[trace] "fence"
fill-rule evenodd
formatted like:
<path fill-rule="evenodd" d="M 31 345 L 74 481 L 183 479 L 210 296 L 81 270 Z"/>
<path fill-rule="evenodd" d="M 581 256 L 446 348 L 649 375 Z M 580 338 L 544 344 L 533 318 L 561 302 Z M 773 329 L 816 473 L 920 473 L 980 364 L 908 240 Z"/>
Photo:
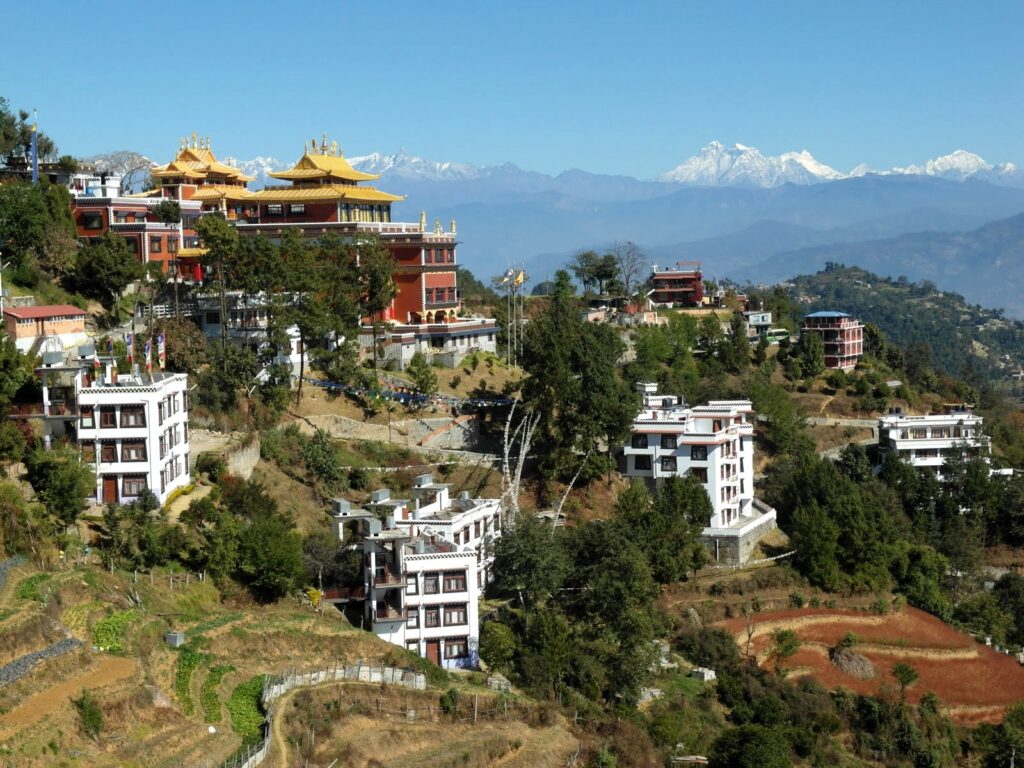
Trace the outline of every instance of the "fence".
<path fill-rule="evenodd" d="M 312 686 L 330 682 L 361 682 L 400 686 L 416 690 L 426 690 L 426 674 L 393 667 L 365 665 L 360 661 L 354 665 L 336 665 L 331 668 L 305 673 L 290 672 L 283 675 L 265 675 L 262 700 L 267 716 L 263 738 L 260 743 L 248 747 L 246 751 L 235 755 L 221 764 L 221 768 L 254 768 L 262 764 L 269 751 L 275 709 L 274 702 L 293 688 Z"/>

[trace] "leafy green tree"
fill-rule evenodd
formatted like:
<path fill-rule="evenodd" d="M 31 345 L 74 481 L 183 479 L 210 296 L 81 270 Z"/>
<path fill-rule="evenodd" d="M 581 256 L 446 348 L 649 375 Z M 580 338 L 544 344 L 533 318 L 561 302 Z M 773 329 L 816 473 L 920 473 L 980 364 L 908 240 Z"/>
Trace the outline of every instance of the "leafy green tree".
<path fill-rule="evenodd" d="M 584 251 L 575 255 L 572 260 L 570 267 L 573 274 L 585 293 L 589 292 L 592 287 L 596 287 L 597 283 L 596 273 L 601 259 L 595 251 Z"/>
<path fill-rule="evenodd" d="M 502 536 L 494 541 L 494 563 L 492 567 L 495 587 L 499 593 L 517 597 L 527 609 L 543 605 L 561 586 L 567 573 L 567 563 L 555 529 L 549 524 L 531 515 L 524 515 L 504 530 Z"/>
<path fill-rule="evenodd" d="M 623 350 L 623 344 L 613 329 L 606 325 L 585 323 L 581 317 L 568 275 L 565 271 L 558 271 L 555 288 L 543 313 L 526 325 L 522 363 L 527 375 L 523 388 L 524 397 L 541 417 L 535 437 L 536 448 L 545 458 L 541 470 L 549 477 L 559 475 L 571 477 L 579 467 L 579 453 L 597 454 L 599 440 L 604 440 L 609 451 L 624 438 L 639 407 L 638 398 L 618 375 L 617 364 Z"/>
<path fill-rule="evenodd" d="M 815 332 L 806 332 L 801 334 L 797 347 L 803 377 L 815 377 L 819 375 L 825 370 L 824 345 L 821 335 Z"/>
<path fill-rule="evenodd" d="M 750 346 L 746 333 L 746 323 L 741 312 L 734 312 L 730 318 L 729 331 L 720 348 L 722 361 L 728 371 L 737 374 L 742 374 L 749 368 L 751 360 L 750 351 Z"/>
<path fill-rule="evenodd" d="M 840 533 L 838 524 L 813 500 L 806 504 L 798 506 L 793 512 L 790 527 L 790 537 L 796 552 L 795 562 L 799 570 L 804 573 L 812 584 L 831 591 L 839 588 L 841 584 L 841 574 L 837 556 Z"/>
<path fill-rule="evenodd" d="M 209 214 L 200 218 L 196 224 L 195 228 L 205 252 L 201 259 L 202 265 L 214 268 L 220 301 L 221 335 L 221 349 L 223 354 L 227 346 L 227 305 L 226 298 L 228 271 L 237 258 L 238 248 L 238 231 L 221 216 L 216 214 Z M 222 362 L 226 367 L 226 358 Z"/>
<path fill-rule="evenodd" d="M 18 181 L 0 185 L 0 247 L 2 247 L 5 259 L 11 261 L 15 267 L 19 267 L 38 256 L 41 251 L 45 236 L 51 220 L 46 203 L 40 188 L 27 182 Z"/>
<path fill-rule="evenodd" d="M 418 351 L 413 355 L 406 370 L 413 382 L 416 392 L 421 395 L 430 396 L 437 392 L 437 376 L 435 371 L 427 362 L 422 352 Z"/>
<path fill-rule="evenodd" d="M 79 244 L 73 233 L 69 233 L 66 228 L 52 224 L 47 227 L 38 256 L 38 264 L 40 269 L 54 281 L 60 282 L 73 273 L 79 248 Z"/>
<path fill-rule="evenodd" d="M 20 353 L 13 338 L 9 337 L 4 330 L 0 330 L 0 415 L 4 415 L 15 395 L 22 385 L 31 378 L 33 372 L 31 359 Z"/>
<path fill-rule="evenodd" d="M 901 700 L 905 700 L 906 696 L 906 689 L 915 682 L 916 682 L 919 676 L 917 671 L 911 666 L 902 662 L 900 662 L 893 665 L 891 669 L 891 674 L 897 683 L 900 689 Z"/>
<path fill-rule="evenodd" d="M 156 332 L 164 334 L 166 341 L 167 367 L 172 371 L 189 373 L 195 375 L 208 360 L 208 348 L 206 338 L 200 328 L 189 318 L 162 318 L 156 322 Z"/>
<path fill-rule="evenodd" d="M 369 318 L 371 323 L 373 348 L 372 355 L 375 380 L 377 378 L 378 356 L 378 333 L 381 315 L 391 304 L 397 292 L 393 277 L 395 262 L 389 250 L 378 239 L 366 239 L 359 244 L 359 275 L 361 291 L 361 303 L 363 311 Z"/>
<path fill-rule="evenodd" d="M 37 449 L 24 458 L 29 481 L 48 513 L 66 526 L 72 525 L 84 509 L 86 497 L 95 492 L 95 474 L 89 466 L 80 462 L 77 455 L 71 451 Z"/>
<path fill-rule="evenodd" d="M 82 689 L 81 697 L 71 700 L 79 716 L 80 726 L 87 737 L 96 741 L 104 727 L 104 716 L 101 707 L 87 689 Z"/>
<path fill-rule="evenodd" d="M 843 474 L 855 483 L 865 482 L 872 475 L 871 464 L 864 446 L 854 443 L 850 443 L 842 449 L 836 461 L 836 465 Z"/>
<path fill-rule="evenodd" d="M 312 437 L 305 445 L 303 449 L 303 461 L 308 472 L 318 481 L 329 489 L 336 488 L 341 482 L 343 476 L 338 452 L 331 440 L 329 433 L 318 428 Z"/>
<path fill-rule="evenodd" d="M 743 725 L 726 731 L 714 744 L 709 757 L 708 768 L 789 768 L 793 765 L 788 742 L 779 730 L 758 725 Z"/>
<path fill-rule="evenodd" d="M 6 471 L 12 463 L 20 461 L 24 454 L 26 443 L 25 437 L 19 429 L 14 421 L 4 419 L 0 424 L 0 464 Z M 4 409 L 0 409 L 1 415 Z"/>
<path fill-rule="evenodd" d="M 107 232 L 84 248 L 79 255 L 73 279 L 76 289 L 84 295 L 97 299 L 108 309 L 115 307 L 124 291 L 130 283 L 142 277 L 144 272 L 143 267 L 129 249 L 125 240 L 111 232 Z"/>
<path fill-rule="evenodd" d="M 749 390 L 754 409 L 763 420 L 765 428 L 763 436 L 771 449 L 778 453 L 794 456 L 802 454 L 813 449 L 813 444 L 806 432 L 806 419 L 784 389 L 771 381 L 772 367 L 766 363 L 750 377 Z"/>
<path fill-rule="evenodd" d="M 777 676 L 782 676 L 785 662 L 799 651 L 800 641 L 795 631 L 786 629 L 776 629 L 772 633 L 771 645 L 768 656 L 773 662 L 774 670 Z"/>
<path fill-rule="evenodd" d="M 762 333 L 758 338 L 758 340 L 754 350 L 754 361 L 755 365 L 759 366 L 766 362 L 768 358 L 768 354 L 769 344 L 766 335 Z"/>
<path fill-rule="evenodd" d="M 521 671 L 524 685 L 537 695 L 550 698 L 561 696 L 565 679 L 569 674 L 572 648 L 569 624 L 564 616 L 556 611 L 541 610 L 533 613 L 528 623 L 523 645 Z"/>
<path fill-rule="evenodd" d="M 238 540 L 238 575 L 259 601 L 270 602 L 279 599 L 295 588 L 303 573 L 303 555 L 300 537 L 289 520 L 278 514 L 258 514 L 240 529 Z"/>
<path fill-rule="evenodd" d="M 484 623 L 481 629 L 480 644 L 480 655 L 490 668 L 506 673 L 510 672 L 518 649 L 515 634 L 509 626 L 499 621 L 491 620 Z"/>
<path fill-rule="evenodd" d="M 704 563 L 706 552 L 700 538 L 702 529 L 709 521 L 713 511 L 707 493 L 695 477 L 689 475 L 682 479 L 674 477 L 665 481 L 654 500 L 650 499 L 642 482 L 635 480 L 616 500 L 615 521 L 621 527 L 622 535 L 632 541 L 644 552 L 656 581 L 665 584 L 682 580 L 689 572 L 698 570 Z"/>

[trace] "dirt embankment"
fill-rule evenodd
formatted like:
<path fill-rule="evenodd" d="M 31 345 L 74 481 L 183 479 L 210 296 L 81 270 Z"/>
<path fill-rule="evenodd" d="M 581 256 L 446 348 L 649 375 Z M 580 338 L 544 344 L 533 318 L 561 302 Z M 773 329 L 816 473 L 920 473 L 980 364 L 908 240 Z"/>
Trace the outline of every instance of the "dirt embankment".
<path fill-rule="evenodd" d="M 954 721 L 966 724 L 998 721 L 1008 707 L 1024 698 L 1024 668 L 1016 659 L 980 644 L 968 635 L 917 609 L 907 608 L 894 614 L 878 615 L 846 610 L 798 609 L 758 614 L 754 627 L 751 652 L 761 664 L 766 663 L 771 645 L 771 633 L 779 629 L 794 630 L 801 641 L 800 650 L 785 663 L 790 675 L 812 675 L 828 688 L 842 687 L 859 693 L 872 695 L 897 688 L 890 671 L 895 663 L 907 663 L 917 671 L 919 678 L 907 691 L 908 701 L 917 702 L 928 692 L 934 692 Z M 874 678 L 864 678 L 845 672 L 832 663 L 829 653 L 849 632 L 856 636 L 855 650 L 871 663 L 877 672 Z M 746 647 L 747 633 L 744 621 L 741 617 L 720 623 L 736 640 L 742 651 Z"/>

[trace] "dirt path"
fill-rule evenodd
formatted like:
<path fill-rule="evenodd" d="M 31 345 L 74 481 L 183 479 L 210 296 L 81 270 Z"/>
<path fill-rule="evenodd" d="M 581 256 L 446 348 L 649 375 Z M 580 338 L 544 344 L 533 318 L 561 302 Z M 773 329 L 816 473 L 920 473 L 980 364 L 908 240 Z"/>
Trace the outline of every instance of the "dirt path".
<path fill-rule="evenodd" d="M 30 697 L 18 706 L 0 717 L 0 742 L 4 741 L 28 726 L 32 725 L 56 710 L 67 705 L 69 699 L 79 694 L 82 688 L 99 688 L 133 675 L 137 670 L 135 662 L 129 659 L 109 656 L 99 657 L 97 664 L 89 669 L 82 675 L 65 680 Z"/>

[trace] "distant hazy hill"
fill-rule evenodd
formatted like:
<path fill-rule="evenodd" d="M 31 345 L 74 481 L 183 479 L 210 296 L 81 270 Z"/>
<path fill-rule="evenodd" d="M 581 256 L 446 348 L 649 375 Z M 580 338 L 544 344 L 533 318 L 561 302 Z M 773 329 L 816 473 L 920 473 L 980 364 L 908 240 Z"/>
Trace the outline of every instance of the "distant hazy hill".
<path fill-rule="evenodd" d="M 970 304 L 958 293 L 937 290 L 933 284 L 889 279 L 860 268 L 842 267 L 793 278 L 790 292 L 797 300 L 802 311 L 834 310 L 847 312 L 863 321 L 877 324 L 890 340 L 904 347 L 913 342 L 925 342 L 931 347 L 935 366 L 952 374 L 962 374 L 969 359 L 977 370 L 987 369 L 997 375 L 1006 375 L 1008 369 L 1024 365 L 1024 322 L 1005 318 L 1001 312 Z"/>
<path fill-rule="evenodd" d="M 954 289 L 968 300 L 985 306 L 1002 308 L 1013 317 L 1024 318 L 1024 298 L 1021 291 L 1024 281 L 1024 214 L 1019 214 L 964 232 L 919 232 L 883 239 L 826 245 L 777 254 L 750 270 L 753 281 L 779 279 L 793 273 L 822 268 L 828 262 L 845 263 L 890 276 L 904 275 L 911 280 L 929 280 L 946 289 Z"/>

